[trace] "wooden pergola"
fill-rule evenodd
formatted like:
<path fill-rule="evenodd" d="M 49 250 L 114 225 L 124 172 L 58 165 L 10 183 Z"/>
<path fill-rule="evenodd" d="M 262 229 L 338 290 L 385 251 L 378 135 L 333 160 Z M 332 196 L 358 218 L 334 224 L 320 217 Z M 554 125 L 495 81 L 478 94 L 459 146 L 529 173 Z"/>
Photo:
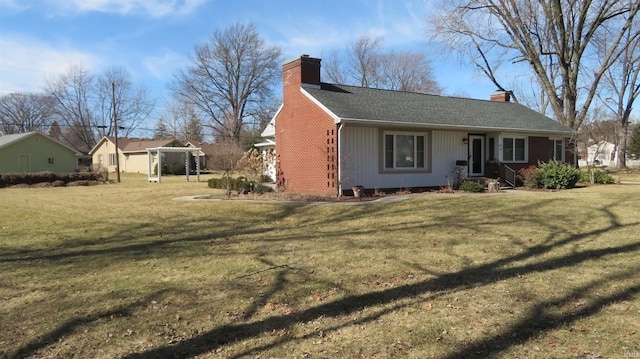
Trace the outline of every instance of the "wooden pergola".
<path fill-rule="evenodd" d="M 195 152 L 196 156 L 196 182 L 200 182 L 200 154 L 201 148 L 183 147 L 157 147 L 153 148 L 147 148 L 148 162 L 148 181 L 160 183 L 162 175 L 162 156 L 161 158 L 162 153 L 185 153 L 189 155 L 186 156 L 185 163 L 186 181 L 189 182 L 190 166 L 190 154 Z M 157 168 L 157 176 L 153 175 L 153 155 L 156 156 L 158 165 Z"/>

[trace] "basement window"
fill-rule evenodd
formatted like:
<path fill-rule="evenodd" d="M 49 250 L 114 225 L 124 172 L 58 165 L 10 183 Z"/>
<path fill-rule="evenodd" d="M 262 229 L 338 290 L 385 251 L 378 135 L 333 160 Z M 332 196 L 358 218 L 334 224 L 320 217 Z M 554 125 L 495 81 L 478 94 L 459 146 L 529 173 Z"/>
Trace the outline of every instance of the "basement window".
<path fill-rule="evenodd" d="M 383 141 L 384 165 L 384 170 L 425 170 L 427 167 L 427 135 L 423 133 L 397 132 L 385 132 Z"/>
<path fill-rule="evenodd" d="M 48 160 L 48 164 L 53 165 L 54 163 L 54 159 L 53 157 L 49 157 Z"/>

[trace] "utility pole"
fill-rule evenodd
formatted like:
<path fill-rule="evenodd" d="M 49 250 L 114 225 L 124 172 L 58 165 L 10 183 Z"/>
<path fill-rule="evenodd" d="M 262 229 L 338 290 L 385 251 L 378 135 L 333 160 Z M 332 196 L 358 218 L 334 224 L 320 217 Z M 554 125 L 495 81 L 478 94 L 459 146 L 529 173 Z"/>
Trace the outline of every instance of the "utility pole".
<path fill-rule="evenodd" d="M 121 180 L 120 179 L 119 152 L 118 143 L 118 130 L 116 110 L 115 103 L 115 83 L 112 82 L 112 116 L 114 128 L 115 143 L 116 151 L 116 164 L 117 180 L 118 184 Z"/>

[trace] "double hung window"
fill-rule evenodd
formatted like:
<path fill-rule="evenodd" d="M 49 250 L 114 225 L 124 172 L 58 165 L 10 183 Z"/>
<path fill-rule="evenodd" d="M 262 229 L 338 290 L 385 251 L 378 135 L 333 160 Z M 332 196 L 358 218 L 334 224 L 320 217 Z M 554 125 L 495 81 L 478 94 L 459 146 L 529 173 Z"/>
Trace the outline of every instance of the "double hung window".
<path fill-rule="evenodd" d="M 427 158 L 426 154 L 427 144 L 427 135 L 423 133 L 389 132 L 384 132 L 384 170 L 412 170 L 410 169 L 422 170 L 426 169 L 427 165 Z"/>
<path fill-rule="evenodd" d="M 526 137 L 502 137 L 502 161 L 507 162 L 527 162 L 527 141 Z"/>
<path fill-rule="evenodd" d="M 549 141 L 551 142 L 550 158 L 558 162 L 564 162 L 565 158 L 564 157 L 564 140 L 553 140 Z"/>

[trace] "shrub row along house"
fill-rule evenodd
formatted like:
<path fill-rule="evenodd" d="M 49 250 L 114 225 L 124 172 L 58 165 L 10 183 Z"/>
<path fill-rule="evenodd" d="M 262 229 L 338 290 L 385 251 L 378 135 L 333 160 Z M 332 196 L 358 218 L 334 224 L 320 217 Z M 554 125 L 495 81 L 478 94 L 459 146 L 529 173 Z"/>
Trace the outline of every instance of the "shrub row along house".
<path fill-rule="evenodd" d="M 362 186 L 369 189 L 389 189 L 444 186 L 449 182 L 456 168 L 461 168 L 465 176 L 500 178 L 513 181 L 516 170 L 543 161 L 555 160 L 573 162 L 574 158 L 570 139 L 572 135 L 571 129 L 537 112 L 510 101 L 510 92 L 499 92 L 491 95 L 491 100 L 480 100 L 322 83 L 320 77 L 321 60 L 304 55 L 283 64 L 283 103 L 271 122 L 275 126 L 264 140 L 275 140 L 277 185 L 287 191 L 332 195 L 349 193 L 354 186 Z"/>

